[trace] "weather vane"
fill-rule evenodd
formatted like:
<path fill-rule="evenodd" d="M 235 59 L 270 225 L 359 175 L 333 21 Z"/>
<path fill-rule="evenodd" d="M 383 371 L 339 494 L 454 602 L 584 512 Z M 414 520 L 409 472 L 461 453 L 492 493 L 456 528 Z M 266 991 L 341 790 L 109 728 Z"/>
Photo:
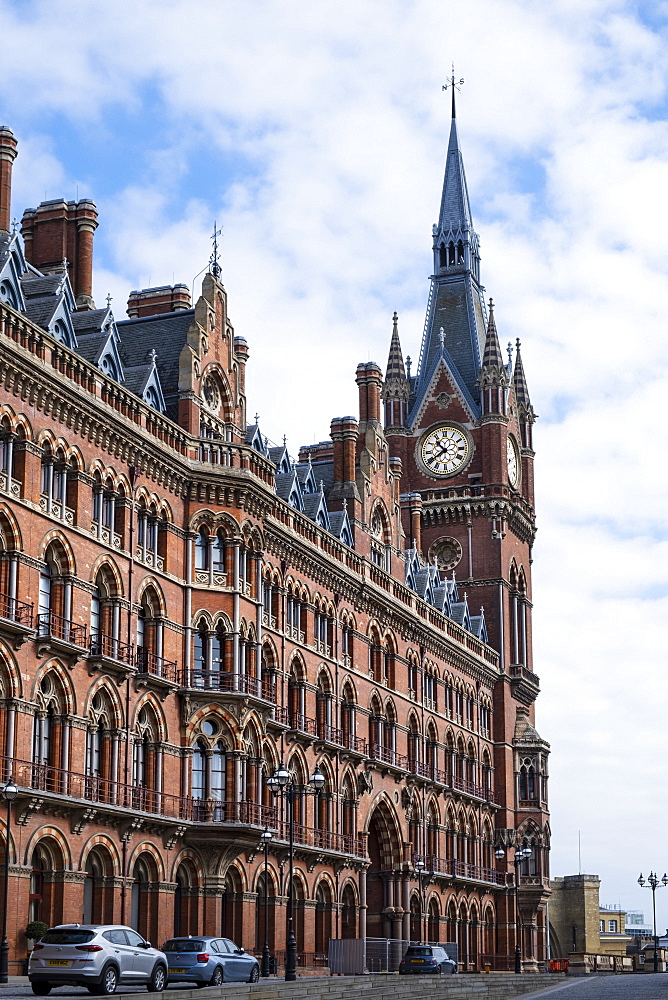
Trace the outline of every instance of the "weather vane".
<path fill-rule="evenodd" d="M 219 279 L 221 275 L 220 258 L 220 254 L 218 248 L 218 237 L 222 232 L 222 227 L 219 229 L 216 228 L 216 222 L 214 222 L 213 234 L 211 238 L 212 240 L 212 252 L 210 258 L 210 272 L 215 278 Z"/>
<path fill-rule="evenodd" d="M 461 86 L 465 83 L 463 78 L 456 80 L 454 74 L 454 62 L 452 65 L 452 74 L 450 80 L 441 87 L 444 92 L 451 88 L 452 94 L 452 117 L 456 118 L 455 107 L 455 91 L 461 91 Z"/>

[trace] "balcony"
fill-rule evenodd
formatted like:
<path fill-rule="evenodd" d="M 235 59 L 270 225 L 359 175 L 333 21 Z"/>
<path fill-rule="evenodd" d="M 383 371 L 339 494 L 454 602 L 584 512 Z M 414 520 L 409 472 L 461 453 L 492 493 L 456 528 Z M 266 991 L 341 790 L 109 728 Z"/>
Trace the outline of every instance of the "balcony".
<path fill-rule="evenodd" d="M 70 665 L 88 654 L 87 635 L 87 627 L 76 623 L 52 612 L 47 612 L 38 615 L 38 626 L 37 649 L 38 655 L 55 651 L 69 660 Z"/>
<path fill-rule="evenodd" d="M 496 885 L 504 886 L 506 882 L 505 875 L 497 870 L 453 859 L 445 859 L 431 855 L 424 858 L 425 870 L 459 879 Z"/>
<path fill-rule="evenodd" d="M 0 756 L 0 770 L 7 775 L 12 774 L 19 789 L 19 796 L 42 796 L 51 800 L 52 806 L 62 799 L 58 807 L 75 807 L 92 803 L 105 807 L 112 813 L 121 810 L 151 814 L 162 819 L 196 824 L 213 823 L 256 826 L 261 829 L 266 825 L 276 829 L 276 812 L 274 808 L 250 802 L 221 802 L 176 795 L 127 784 L 97 775 L 89 775 L 57 768 L 45 763 L 36 763 Z"/>
<path fill-rule="evenodd" d="M 407 756 L 398 753 L 393 749 L 371 742 L 369 750 L 369 756 L 372 761 L 376 761 L 404 771 L 409 771 L 409 761 Z"/>
<path fill-rule="evenodd" d="M 274 629 L 276 629 L 277 625 L 277 618 L 265 610 L 264 610 L 262 614 L 262 624 L 267 627 Z"/>
<path fill-rule="evenodd" d="M 357 857 L 366 857 L 366 851 L 363 838 L 358 839 L 355 835 L 337 833 L 327 830 L 308 827 L 295 822 L 294 827 L 294 840 L 295 844 L 314 848 L 316 850 L 341 853 Z M 289 842 L 289 823 L 282 820 L 276 825 L 277 833 L 276 840 Z"/>
<path fill-rule="evenodd" d="M 146 686 L 150 685 L 165 689 L 180 686 L 180 677 L 176 661 L 169 661 L 151 652 L 143 646 L 136 649 L 137 686 Z"/>
<path fill-rule="evenodd" d="M 322 655 L 327 657 L 331 657 L 332 650 L 330 645 L 323 641 L 316 639 L 314 642 L 314 647 L 315 651 Z"/>
<path fill-rule="evenodd" d="M 134 670 L 134 651 L 132 646 L 104 633 L 96 632 L 89 637 L 89 667 L 92 672 L 97 669 L 124 678 Z"/>
<path fill-rule="evenodd" d="M 14 648 L 18 649 L 34 633 L 33 622 L 33 605 L 23 602 L 4 594 L 0 594 L 0 632 L 10 636 L 12 640 Z"/>
<path fill-rule="evenodd" d="M 295 641 L 303 644 L 305 637 L 305 633 L 297 627 L 288 624 L 286 627 L 286 637 Z"/>
<path fill-rule="evenodd" d="M 317 730 L 318 738 L 323 741 L 364 756 L 367 754 L 367 744 L 365 740 L 346 732 L 342 729 L 334 727 L 328 723 L 318 723 Z"/>
<path fill-rule="evenodd" d="M 310 741 L 318 736 L 318 725 L 316 720 L 306 716 L 299 712 L 291 712 L 289 714 L 289 719 L 290 727 L 296 735 L 308 737 Z"/>
<path fill-rule="evenodd" d="M 189 668 L 183 671 L 182 687 L 189 689 L 238 694 L 250 696 L 263 700 L 262 687 L 260 682 L 257 678 L 243 674 L 219 671 L 198 670 Z"/>
<path fill-rule="evenodd" d="M 190 798 L 190 814 L 188 818 L 196 822 L 205 823 L 230 823 L 253 826 L 263 828 L 267 826 L 275 828 L 277 820 L 275 807 L 271 807 L 247 801 L 235 802 L 223 801 L 210 798 Z"/>

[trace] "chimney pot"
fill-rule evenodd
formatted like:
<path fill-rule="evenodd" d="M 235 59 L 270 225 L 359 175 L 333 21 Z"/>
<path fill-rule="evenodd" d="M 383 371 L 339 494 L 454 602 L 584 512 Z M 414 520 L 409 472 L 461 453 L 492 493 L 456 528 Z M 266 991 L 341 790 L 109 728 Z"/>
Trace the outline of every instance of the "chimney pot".
<path fill-rule="evenodd" d="M 13 162 L 17 155 L 17 142 L 11 130 L 5 126 L 0 126 L 0 232 L 10 233 L 11 219 L 11 191 Z"/>

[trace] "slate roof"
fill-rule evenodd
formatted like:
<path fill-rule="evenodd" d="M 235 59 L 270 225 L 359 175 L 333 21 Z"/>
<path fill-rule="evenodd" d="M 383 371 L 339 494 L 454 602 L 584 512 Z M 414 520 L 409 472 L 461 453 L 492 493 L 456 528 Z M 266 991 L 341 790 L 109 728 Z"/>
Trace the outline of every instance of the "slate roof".
<path fill-rule="evenodd" d="M 178 390 L 179 356 L 186 341 L 187 335 L 194 313 L 192 309 L 148 317 L 121 321 L 116 324 L 120 338 L 119 352 L 125 370 L 147 364 L 152 348 L 157 352 L 157 365 L 160 381 L 167 405 L 167 412 L 170 417 L 175 418 L 176 398 Z"/>
<path fill-rule="evenodd" d="M 126 388 L 140 397 L 142 396 L 150 376 L 153 370 L 153 362 L 137 366 L 124 366 L 124 384 Z"/>
<path fill-rule="evenodd" d="M 525 377 L 520 349 L 520 342 L 517 338 L 516 345 L 516 349 L 515 364 L 513 378 L 515 400 L 518 406 L 528 408 L 531 406 L 528 389 Z"/>
<path fill-rule="evenodd" d="M 72 313 L 72 321 L 77 337 L 89 335 L 96 331 L 101 331 L 103 324 L 107 321 L 109 314 L 109 308 L 98 309 Z"/>
<path fill-rule="evenodd" d="M 77 352 L 85 358 L 90 364 L 97 364 L 101 353 L 108 341 L 110 334 L 108 330 L 103 332 L 93 333 L 83 336 L 78 336 L 77 341 L 78 341 Z"/>

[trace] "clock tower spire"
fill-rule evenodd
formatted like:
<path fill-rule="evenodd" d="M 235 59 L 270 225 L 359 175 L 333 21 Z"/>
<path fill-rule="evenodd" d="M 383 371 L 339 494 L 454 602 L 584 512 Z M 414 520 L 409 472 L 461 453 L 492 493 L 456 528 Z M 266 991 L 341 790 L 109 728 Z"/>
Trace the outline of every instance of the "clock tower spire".
<path fill-rule="evenodd" d="M 433 229 L 433 270 L 417 375 L 406 379 L 397 361 L 398 334 L 394 339 L 382 398 L 395 400 L 400 378 L 402 391 L 410 392 L 404 426 L 387 424 L 391 455 L 402 459 L 401 490 L 412 502 L 405 505 L 403 526 L 406 537 L 416 540 L 419 558 L 438 574 L 443 585 L 454 569 L 456 583 L 465 591 L 473 614 L 483 606 L 489 644 L 498 652 L 492 724 L 495 775 L 508 790 L 506 805 L 497 815 L 496 842 L 505 849 L 530 836 L 532 844 L 544 844 L 549 834 L 546 788 L 546 764 L 549 748 L 534 729 L 534 704 L 540 685 L 533 670 L 531 565 L 535 528 L 532 437 L 534 418 L 518 341 L 514 365 L 503 360 L 493 302 L 486 307 L 480 276 L 479 240 L 473 226 L 454 105 L 438 222 Z M 541 923 L 549 883 L 547 871 L 521 888 L 521 913 L 535 927 Z"/>

